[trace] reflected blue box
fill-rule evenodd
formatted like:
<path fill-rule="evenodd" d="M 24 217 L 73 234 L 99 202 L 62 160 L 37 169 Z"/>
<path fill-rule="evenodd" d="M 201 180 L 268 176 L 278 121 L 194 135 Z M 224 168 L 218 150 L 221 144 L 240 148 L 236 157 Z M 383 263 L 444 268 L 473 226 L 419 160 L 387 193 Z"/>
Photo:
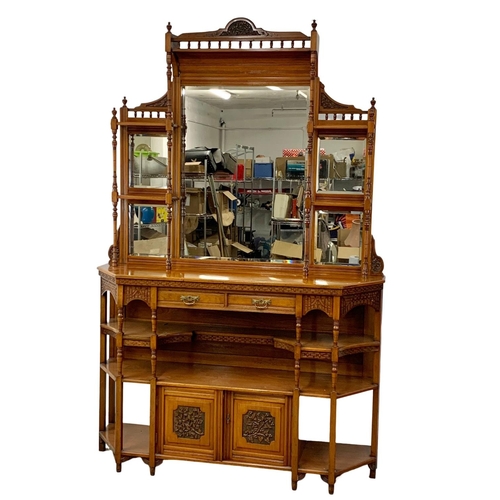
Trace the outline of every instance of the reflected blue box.
<path fill-rule="evenodd" d="M 257 178 L 268 178 L 273 177 L 273 163 L 254 163 L 254 177 Z"/>

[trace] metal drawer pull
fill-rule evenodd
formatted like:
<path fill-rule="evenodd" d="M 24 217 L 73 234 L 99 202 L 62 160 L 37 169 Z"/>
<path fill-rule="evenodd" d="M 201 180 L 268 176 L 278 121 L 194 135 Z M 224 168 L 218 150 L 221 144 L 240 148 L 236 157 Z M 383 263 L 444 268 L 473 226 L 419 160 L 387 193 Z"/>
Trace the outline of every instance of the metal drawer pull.
<path fill-rule="evenodd" d="M 261 310 L 266 309 L 271 305 L 271 299 L 254 299 L 253 298 L 252 303 L 256 308 L 257 309 Z"/>
<path fill-rule="evenodd" d="M 186 296 L 182 295 L 180 298 L 181 301 L 186 305 L 193 305 L 199 301 L 199 296 L 188 295 Z"/>

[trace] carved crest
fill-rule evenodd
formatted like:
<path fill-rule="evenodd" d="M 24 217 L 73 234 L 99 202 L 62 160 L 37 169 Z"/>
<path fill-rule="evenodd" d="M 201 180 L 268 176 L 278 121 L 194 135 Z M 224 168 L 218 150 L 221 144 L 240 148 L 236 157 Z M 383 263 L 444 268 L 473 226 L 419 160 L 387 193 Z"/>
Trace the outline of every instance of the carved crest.
<path fill-rule="evenodd" d="M 260 28 L 256 28 L 252 21 L 246 18 L 235 18 L 228 23 L 225 28 L 218 31 L 214 36 L 269 36 L 267 32 Z"/>

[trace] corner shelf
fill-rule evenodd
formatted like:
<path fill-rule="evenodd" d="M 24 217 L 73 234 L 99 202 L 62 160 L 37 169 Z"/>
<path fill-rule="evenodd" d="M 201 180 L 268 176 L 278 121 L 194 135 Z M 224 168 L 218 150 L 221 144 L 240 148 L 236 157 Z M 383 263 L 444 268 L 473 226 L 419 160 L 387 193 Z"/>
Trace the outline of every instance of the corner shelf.
<path fill-rule="evenodd" d="M 298 469 L 299 473 L 305 474 L 309 473 L 314 474 L 324 475 L 328 474 L 329 454 L 329 443 L 325 442 L 311 441 L 305 441 L 301 440 L 299 443 L 299 465 Z M 337 477 L 342 474 L 351 470 L 376 462 L 376 457 L 371 456 L 371 447 L 366 445 L 344 444 L 337 443 L 335 447 L 335 474 Z"/>

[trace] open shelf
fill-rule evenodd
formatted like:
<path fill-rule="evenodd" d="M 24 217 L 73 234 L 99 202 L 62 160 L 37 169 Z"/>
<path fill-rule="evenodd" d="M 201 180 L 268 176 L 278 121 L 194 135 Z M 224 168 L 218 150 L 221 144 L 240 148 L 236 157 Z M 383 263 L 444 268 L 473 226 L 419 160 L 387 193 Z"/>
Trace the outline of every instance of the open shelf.
<path fill-rule="evenodd" d="M 123 443 L 122 454 L 125 456 L 136 457 L 148 457 L 149 451 L 149 426 L 145 425 L 123 423 Z M 100 431 L 100 436 L 106 443 L 111 450 L 114 450 L 115 434 L 115 424 L 109 424 L 105 431 Z"/>
<path fill-rule="evenodd" d="M 292 395 L 294 388 L 294 372 L 285 370 L 274 370 L 244 367 L 188 363 L 163 362 L 159 361 L 157 365 L 157 384 L 214 389 Z M 330 397 L 332 391 L 331 387 L 332 379 L 331 374 L 321 373 L 302 372 L 300 376 L 300 390 L 302 395 L 316 397 Z M 151 366 L 148 360 L 123 360 L 122 374 L 125 382 L 144 383 L 149 383 L 151 376 Z M 339 375 L 337 379 L 337 397 L 343 397 L 373 389 L 377 387 L 369 378 Z M 118 375 L 116 360 L 112 359 L 105 363 L 101 364 L 101 368 L 114 378 Z"/>
<path fill-rule="evenodd" d="M 373 339 L 373 337 L 364 335 L 349 335 L 340 335 L 338 342 L 339 356 L 342 356 L 356 353 L 378 351 L 380 346 L 380 342 Z M 331 360 L 330 354 L 333 347 L 333 335 L 328 335 L 322 334 L 320 335 L 304 335 L 301 341 L 301 345 L 302 357 L 308 357 L 308 353 L 317 353 L 324 354 L 325 360 Z M 296 343 L 295 339 L 289 338 L 275 338 L 275 347 L 285 349 L 293 352 Z"/>
<path fill-rule="evenodd" d="M 125 339 L 149 339 L 153 333 L 152 328 L 152 321 L 149 319 L 134 319 L 124 318 L 122 328 Z M 160 339 L 174 338 L 177 336 L 181 336 L 187 340 L 189 340 L 192 334 L 192 326 L 185 324 L 168 323 L 162 322 L 157 322 L 157 334 Z M 114 336 L 119 333 L 118 321 L 112 318 L 109 322 L 101 324 L 101 330 Z"/>
<path fill-rule="evenodd" d="M 324 475 L 328 474 L 329 454 L 329 443 L 325 442 L 311 441 L 299 441 L 299 465 L 298 469 L 299 473 L 308 473 Z M 376 461 L 376 457 L 369 456 L 371 452 L 370 446 L 349 444 L 342 444 L 336 443 L 335 475 L 338 476 L 346 472 L 362 466 L 367 465 Z"/>

